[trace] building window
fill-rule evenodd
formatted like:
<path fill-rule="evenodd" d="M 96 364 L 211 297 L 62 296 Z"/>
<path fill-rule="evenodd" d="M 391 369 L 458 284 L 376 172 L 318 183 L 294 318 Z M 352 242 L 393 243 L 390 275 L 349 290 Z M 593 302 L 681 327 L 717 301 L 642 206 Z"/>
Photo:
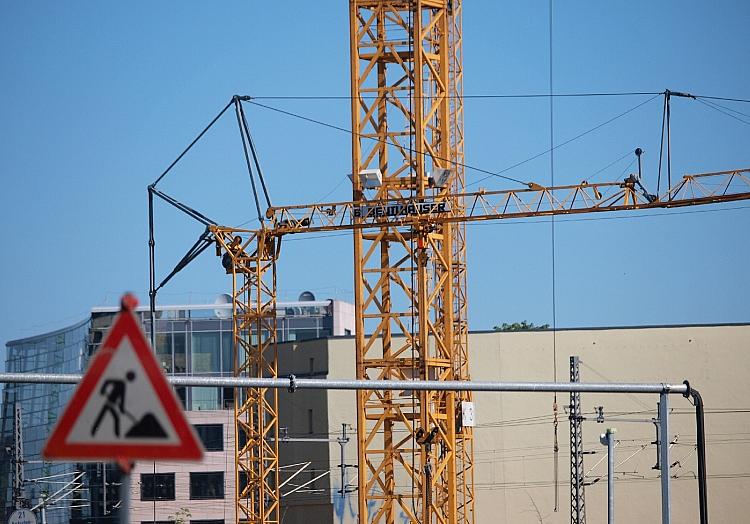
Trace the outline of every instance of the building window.
<path fill-rule="evenodd" d="M 165 373 L 173 373 L 172 342 L 172 333 L 156 333 L 156 356 L 161 368 L 163 369 Z"/>
<path fill-rule="evenodd" d="M 209 499 L 224 499 L 224 472 L 190 472 L 190 499 L 194 500 Z"/>
<path fill-rule="evenodd" d="M 224 451 L 223 432 L 223 424 L 198 424 L 194 426 L 195 430 L 203 445 L 205 451 Z"/>
<path fill-rule="evenodd" d="M 234 337 L 232 332 L 221 332 L 222 356 L 222 371 L 225 373 L 233 373 L 234 359 Z"/>
<path fill-rule="evenodd" d="M 186 373 L 187 369 L 186 348 L 186 332 L 174 332 L 173 335 L 174 361 L 173 359 L 174 367 L 174 373 Z"/>
<path fill-rule="evenodd" d="M 234 388 L 229 387 L 225 387 L 223 390 L 223 409 L 230 410 L 234 408 Z"/>
<path fill-rule="evenodd" d="M 142 501 L 175 500 L 175 473 L 158 473 L 156 474 L 141 474 L 140 478 L 141 498 Z"/>
<path fill-rule="evenodd" d="M 175 387 L 175 390 L 183 408 L 183 409 L 187 409 L 187 392 L 186 387 Z"/>
<path fill-rule="evenodd" d="M 220 409 L 220 404 L 219 397 L 221 388 L 213 387 L 192 387 L 192 410 L 216 410 Z"/>
<path fill-rule="evenodd" d="M 215 332 L 192 333 L 191 357 L 192 373 L 209 373 L 221 371 L 220 346 L 220 340 L 219 333 Z"/>

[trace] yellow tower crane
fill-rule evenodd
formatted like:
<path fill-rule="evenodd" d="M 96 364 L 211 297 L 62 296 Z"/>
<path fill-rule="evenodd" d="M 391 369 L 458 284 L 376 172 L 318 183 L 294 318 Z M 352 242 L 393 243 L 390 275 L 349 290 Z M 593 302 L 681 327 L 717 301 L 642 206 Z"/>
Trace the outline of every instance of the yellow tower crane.
<path fill-rule="evenodd" d="M 548 187 L 533 183 L 516 190 L 466 192 L 464 178 L 461 27 L 461 0 L 350 0 L 350 22 L 353 197 L 351 201 L 268 208 L 265 220 L 257 230 L 226 227 L 203 221 L 232 282 L 233 328 L 236 351 L 234 369 L 238 377 L 277 377 L 276 264 L 284 235 L 332 231 L 353 231 L 356 328 L 356 375 L 358 379 L 390 379 L 469 380 L 466 277 L 466 225 L 471 222 L 554 215 L 678 207 L 750 199 L 750 169 L 685 176 L 661 195 L 649 195 L 635 174 L 621 181 Z M 397 393 L 365 389 L 357 392 L 358 492 L 359 523 L 390 524 L 405 519 L 413 523 L 465 524 L 474 522 L 473 443 L 471 428 L 462 425 L 462 404 L 472 401 L 469 393 L 424 391 Z M 235 395 L 236 436 L 236 523 L 280 524 L 278 429 L 278 397 L 275 389 L 245 388 Z M 234 97 L 238 111 L 244 98 Z"/>

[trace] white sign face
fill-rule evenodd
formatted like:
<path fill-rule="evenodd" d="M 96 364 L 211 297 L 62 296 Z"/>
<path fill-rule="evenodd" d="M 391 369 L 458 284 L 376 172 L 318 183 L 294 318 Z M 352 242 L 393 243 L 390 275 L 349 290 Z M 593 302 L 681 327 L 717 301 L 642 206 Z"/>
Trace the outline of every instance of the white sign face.
<path fill-rule="evenodd" d="M 475 419 L 474 402 L 465 401 L 461 403 L 462 419 L 462 425 L 465 427 L 475 427 Z"/>
<path fill-rule="evenodd" d="M 88 400 L 84 405 L 66 440 L 68 443 L 83 444 L 177 444 L 179 440 L 171 423 L 128 337 L 123 337 L 105 371 L 98 380 Z"/>
<path fill-rule="evenodd" d="M 9 519 L 8 524 L 37 524 L 37 520 L 33 512 L 29 510 L 25 509 L 19 509 L 12 513 Z"/>

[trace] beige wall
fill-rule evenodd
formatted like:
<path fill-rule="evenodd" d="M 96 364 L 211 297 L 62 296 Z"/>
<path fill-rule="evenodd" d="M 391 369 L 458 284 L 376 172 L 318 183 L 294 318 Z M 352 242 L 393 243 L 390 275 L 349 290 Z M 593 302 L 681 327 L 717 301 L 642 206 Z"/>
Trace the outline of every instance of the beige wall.
<path fill-rule="evenodd" d="M 750 326 L 559 330 L 556 341 L 557 380 L 569 381 L 569 355 L 577 354 L 582 358 L 581 375 L 584 382 L 681 382 L 686 378 L 702 393 L 707 407 L 708 463 L 710 514 L 713 522 L 742 522 L 750 512 L 750 498 L 741 496 L 750 489 L 750 413 L 723 413 L 719 410 L 750 408 L 746 374 L 750 366 Z M 482 393 L 476 395 L 475 462 L 476 512 L 478 523 L 570 523 L 568 394 L 558 394 L 559 510 L 554 512 L 553 394 L 502 394 Z M 660 487 L 658 472 L 651 469 L 656 460 L 653 423 L 617 421 L 624 418 L 650 419 L 656 415 L 656 395 L 582 395 L 583 411 L 591 416 L 595 406 L 603 406 L 607 423 L 584 422 L 584 441 L 585 463 L 589 481 L 600 480 L 586 489 L 586 505 L 589 522 L 606 521 L 606 453 L 597 436 L 607 427 L 616 427 L 616 515 L 619 522 L 658 522 L 660 518 Z M 472 333 L 470 341 L 472 375 L 475 380 L 552 381 L 554 373 L 552 332 Z M 673 522 L 697 523 L 697 496 L 694 410 L 682 396 L 670 396 L 670 436 L 677 440 L 670 450 L 671 473 Z M 341 433 L 341 423 L 356 423 L 354 394 L 349 391 L 284 394 L 281 407 L 283 421 L 289 400 L 299 428 L 304 428 L 303 410 L 315 409 L 317 423 L 334 437 Z M 326 448 L 295 444 L 294 461 L 313 460 L 331 465 L 329 490 L 334 522 L 356 522 L 356 493 L 340 498 L 339 444 L 334 442 Z M 354 365 L 353 338 L 329 339 L 328 376 L 332 378 L 353 378 Z M 296 345 L 290 370 L 303 371 L 307 356 L 307 345 Z M 347 463 L 356 464 L 356 446 L 354 438 L 346 445 Z M 299 515 L 293 522 L 305 522 L 301 506 L 287 511 L 290 516 Z M 312 341 L 310 350 L 319 355 L 326 341 Z M 355 470 L 349 470 L 350 481 L 355 479 Z"/>
<path fill-rule="evenodd" d="M 750 512 L 750 500 L 738 494 L 750 491 L 750 479 L 736 476 L 750 474 L 750 413 L 716 414 L 717 409 L 748 408 L 749 388 L 745 376 L 750 366 L 750 327 L 711 327 L 562 331 L 556 336 L 558 380 L 569 379 L 569 355 L 580 355 L 582 382 L 681 382 L 686 379 L 703 394 L 707 410 L 708 463 L 710 512 L 713 522 L 742 522 Z M 559 420 L 560 512 L 554 513 L 553 465 L 552 394 L 509 394 L 495 395 L 477 394 L 476 473 L 478 523 L 502 514 L 500 522 L 529 523 L 569 523 L 569 425 L 562 408 L 569 404 L 569 395 L 558 395 Z M 616 422 L 617 418 L 654 418 L 656 397 L 645 395 L 589 395 L 581 395 L 584 413 L 601 404 L 612 417 L 604 424 L 584 421 L 584 449 L 598 454 L 585 456 L 586 471 L 592 468 L 590 480 L 606 474 L 606 459 L 593 468 L 605 455 L 597 437 L 606 427 L 617 427 L 616 472 L 616 513 L 619 522 L 659 522 L 660 496 L 658 473 L 650 468 L 655 464 L 654 429 L 650 423 Z M 482 380 L 551 380 L 553 376 L 552 333 L 532 333 L 474 334 L 471 339 L 473 379 Z M 697 523 L 697 497 L 694 410 L 682 396 L 670 396 L 670 436 L 677 439 L 670 452 L 670 462 L 681 462 L 672 468 L 673 522 Z M 606 486 L 605 479 L 586 489 L 586 504 L 589 523 L 606 521 Z"/>

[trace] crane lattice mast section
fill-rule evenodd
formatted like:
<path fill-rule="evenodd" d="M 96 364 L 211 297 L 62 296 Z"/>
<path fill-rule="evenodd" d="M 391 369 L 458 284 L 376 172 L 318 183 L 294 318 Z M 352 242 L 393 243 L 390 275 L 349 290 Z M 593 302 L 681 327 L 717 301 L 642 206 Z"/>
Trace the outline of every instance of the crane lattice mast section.
<path fill-rule="evenodd" d="M 281 238 L 268 235 L 267 231 L 249 232 L 211 226 L 218 255 L 222 256 L 222 264 L 232 280 L 232 296 L 234 355 L 234 375 L 255 378 L 276 378 L 278 371 L 276 310 L 276 265 Z M 235 481 L 236 523 L 251 524 L 278 524 L 280 520 L 279 465 L 278 442 L 279 436 L 278 390 L 263 388 L 242 388 L 235 392 L 234 404 L 235 414 Z"/>
<path fill-rule="evenodd" d="M 463 152 L 462 129 L 452 119 L 462 115 L 461 99 L 450 96 L 461 88 L 460 56 L 450 46 L 460 41 L 460 28 L 450 1 L 380 1 L 350 0 L 353 201 L 366 205 L 383 205 L 395 199 L 411 198 L 429 202 L 442 195 L 460 194 L 464 188 L 453 166 Z M 466 352 L 456 354 L 456 341 L 465 347 L 465 319 L 455 317 L 465 313 L 465 276 L 454 264 L 464 265 L 465 247 L 462 238 L 454 240 L 456 224 L 425 221 L 410 225 L 386 224 L 372 230 L 355 229 L 354 237 L 357 379 L 424 379 L 453 380 L 466 370 Z M 405 517 L 411 522 L 457 522 L 458 492 L 463 494 L 462 504 L 473 499 L 470 475 L 458 475 L 456 415 L 460 400 L 455 392 L 391 392 L 361 391 L 357 394 L 359 471 L 358 492 L 360 522 L 392 523 Z M 447 201 L 450 212 L 460 214 L 462 209 L 459 197 Z M 472 464 L 463 441 L 461 467 Z"/>

